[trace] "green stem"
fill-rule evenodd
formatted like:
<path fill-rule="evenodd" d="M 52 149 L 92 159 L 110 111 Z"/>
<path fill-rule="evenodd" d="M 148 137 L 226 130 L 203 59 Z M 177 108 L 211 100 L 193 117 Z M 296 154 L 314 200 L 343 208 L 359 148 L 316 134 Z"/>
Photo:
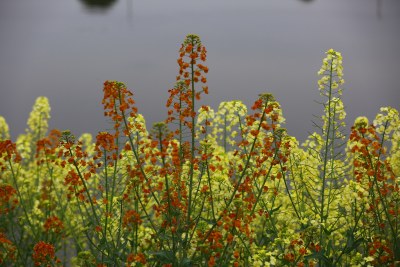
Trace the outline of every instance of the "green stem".
<path fill-rule="evenodd" d="M 191 117 L 192 117 L 191 134 L 191 156 L 190 169 L 189 186 L 188 207 L 187 220 L 188 228 L 190 228 L 192 198 L 192 194 L 193 178 L 194 174 L 195 142 L 195 115 L 194 117 L 195 111 L 195 95 L 194 74 L 194 66 L 193 61 L 192 59 L 190 64 L 191 72 L 191 96 L 192 100 L 191 107 L 192 112 Z M 192 47 L 192 54 L 194 51 L 194 45 L 193 38 L 191 43 Z"/>
<path fill-rule="evenodd" d="M 11 159 L 9 159 L 8 162 L 9 163 L 13 179 L 19 199 L 24 213 L 27 221 L 32 230 L 31 232 L 35 238 L 35 240 L 38 236 L 37 237 L 37 232 L 34 227 L 31 221 L 30 222 L 30 218 L 28 215 L 26 208 L 24 204 L 24 201 L 21 194 L 16 178 L 16 175 L 13 166 L 11 162 Z"/>
<path fill-rule="evenodd" d="M 172 222 L 171 217 L 172 213 L 170 196 L 170 192 L 168 179 L 168 175 L 166 173 L 164 176 L 164 180 L 166 187 L 167 198 L 168 208 L 168 213 L 166 214 L 167 220 L 170 226 L 171 230 L 172 237 L 172 241 L 173 261 L 175 264 L 176 260 L 176 240 L 174 232 L 172 230 Z M 163 141 L 162 131 L 160 127 L 159 130 L 159 137 L 158 135 L 159 139 L 160 150 L 163 168 L 165 168 L 166 165 L 165 160 L 164 150 L 162 141 Z"/>
<path fill-rule="evenodd" d="M 324 243 L 323 236 L 323 229 L 322 224 L 325 220 L 324 210 L 325 200 L 326 175 L 328 160 L 328 154 L 330 143 L 329 133 L 330 131 L 332 119 L 331 121 L 331 115 L 332 87 L 333 63 L 331 60 L 330 65 L 330 71 L 329 75 L 330 75 L 329 81 L 328 104 L 328 124 L 324 134 L 326 135 L 324 154 L 323 160 L 324 160 L 323 164 L 322 181 L 322 188 L 320 192 L 321 201 L 320 218 L 320 224 L 321 222 L 320 231 L 320 235 L 319 242 L 322 247 Z"/>

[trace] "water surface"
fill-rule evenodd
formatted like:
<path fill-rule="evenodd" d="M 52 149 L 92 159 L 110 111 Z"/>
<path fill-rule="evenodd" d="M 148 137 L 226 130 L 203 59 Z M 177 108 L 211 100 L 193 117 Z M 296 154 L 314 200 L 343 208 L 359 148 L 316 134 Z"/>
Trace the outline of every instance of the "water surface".
<path fill-rule="evenodd" d="M 267 91 L 273 93 L 282 105 L 289 133 L 303 140 L 312 128 L 313 114 L 320 115 L 322 108 L 312 100 L 319 100 L 317 85 L 317 73 L 326 50 L 333 48 L 343 53 L 345 79 L 344 102 L 347 108 L 349 123 L 357 116 L 365 115 L 372 119 L 382 106 L 392 106 L 399 109 L 400 90 L 399 86 L 400 38 L 398 27 L 400 23 L 400 0 L 313 0 L 253 0 L 249 1 L 227 0 L 206 0 L 198 1 L 176 0 L 1 0 L 0 5 L 0 114 L 7 119 L 13 138 L 24 131 L 27 118 L 36 97 L 43 95 L 49 97 L 52 108 L 50 127 L 71 130 L 78 135 L 84 132 L 96 133 L 110 127 L 102 115 L 101 99 L 103 82 L 108 79 L 124 81 L 134 92 L 139 111 L 143 113 L 149 125 L 165 118 L 167 91 L 174 83 L 178 68 L 176 62 L 179 46 L 187 33 L 198 33 L 208 50 L 209 81 L 210 95 L 203 98 L 205 103 L 217 108 L 220 101 L 240 99 L 249 106 L 254 101 L 259 93 Z"/>

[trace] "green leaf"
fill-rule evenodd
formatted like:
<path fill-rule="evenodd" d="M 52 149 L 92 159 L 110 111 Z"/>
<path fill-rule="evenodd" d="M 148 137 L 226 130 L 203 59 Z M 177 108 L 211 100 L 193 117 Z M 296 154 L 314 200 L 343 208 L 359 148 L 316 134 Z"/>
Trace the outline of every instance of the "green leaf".
<path fill-rule="evenodd" d="M 324 254 L 324 250 L 319 251 L 321 252 L 315 252 L 312 254 L 305 256 L 304 258 L 308 260 L 311 259 L 315 259 L 319 261 L 319 260 L 323 262 L 324 263 L 323 266 L 332 266 L 332 260 L 325 256 Z"/>
<path fill-rule="evenodd" d="M 273 213 L 279 210 L 282 206 L 282 204 L 278 206 L 279 207 L 274 208 L 269 211 L 269 215 L 272 216 Z"/>
<path fill-rule="evenodd" d="M 352 252 L 353 250 L 357 249 L 357 248 L 364 240 L 363 238 L 359 238 L 355 240 L 354 233 L 352 230 L 348 230 L 346 234 L 347 238 L 346 246 L 343 252 L 346 254 L 348 254 Z"/>
<path fill-rule="evenodd" d="M 154 261 L 162 263 L 172 263 L 174 258 L 172 251 L 158 251 L 156 252 L 150 252 L 150 254 L 154 256 Z"/>

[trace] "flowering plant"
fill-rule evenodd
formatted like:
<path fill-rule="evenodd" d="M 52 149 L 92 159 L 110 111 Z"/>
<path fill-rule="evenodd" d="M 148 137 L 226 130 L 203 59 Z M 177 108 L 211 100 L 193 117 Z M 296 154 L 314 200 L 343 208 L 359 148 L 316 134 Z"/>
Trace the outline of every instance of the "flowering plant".
<path fill-rule="evenodd" d="M 98 133 L 94 140 L 88 133 L 77 138 L 69 131 L 48 130 L 50 107 L 46 97 L 38 97 L 28 121 L 28 130 L 15 141 L 11 142 L 6 121 L 0 116 L 0 263 L 12 266 L 269 266 L 393 266 L 400 263 L 399 196 L 400 162 L 400 121 L 398 111 L 391 107 L 383 108 L 371 125 L 366 117 L 357 118 L 348 138 L 344 130 L 345 109 L 341 99 L 343 82 L 342 54 L 330 49 L 318 73 L 321 77 L 318 83 L 323 103 L 323 114 L 320 121 L 315 123 L 320 131 L 312 133 L 302 145 L 283 128 L 285 120 L 279 102 L 269 93 L 260 94 L 250 111 L 240 100 L 222 102 L 217 111 L 208 106 L 197 106 L 202 94 L 208 94 L 206 61 L 207 51 L 198 36 L 191 34 L 186 37 L 179 51 L 179 72 L 175 86 L 169 90 L 166 121 L 155 123 L 149 131 L 144 118 L 138 111 L 131 91 L 122 82 L 108 81 L 104 83 L 103 113 L 113 124 L 112 131 Z"/>

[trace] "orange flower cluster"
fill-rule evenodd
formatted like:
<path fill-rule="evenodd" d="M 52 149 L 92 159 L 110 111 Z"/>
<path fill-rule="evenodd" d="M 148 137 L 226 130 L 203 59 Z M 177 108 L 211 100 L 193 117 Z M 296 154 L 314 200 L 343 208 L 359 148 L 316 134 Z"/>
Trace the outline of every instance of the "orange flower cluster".
<path fill-rule="evenodd" d="M 3 264 L 9 260 L 14 261 L 15 261 L 15 256 L 16 248 L 12 242 L 3 234 L 5 233 L 0 232 L 0 265 L 3 266 L 2 264 Z"/>
<path fill-rule="evenodd" d="M 57 154 L 56 153 L 56 151 L 59 145 L 61 136 L 61 132 L 56 129 L 52 129 L 48 136 L 49 137 L 46 137 L 37 141 L 36 148 L 36 153 L 35 157 L 38 159 L 37 164 L 39 165 L 45 163 L 46 161 L 49 163 L 56 164 L 56 162 L 55 158 L 50 156 Z M 40 156 L 43 151 L 45 158 L 41 157 L 41 159 Z"/>
<path fill-rule="evenodd" d="M 0 187 L 0 215 L 9 213 L 12 210 L 17 206 L 19 202 L 17 196 L 17 192 L 15 188 L 10 185 L 6 184 L 1 184 Z"/>
<path fill-rule="evenodd" d="M 223 240 L 223 236 L 221 232 L 219 231 L 212 231 L 209 235 L 207 239 L 208 242 L 210 246 L 209 246 L 211 250 L 216 250 L 221 249 L 224 247 Z M 220 257 L 220 253 L 218 253 L 217 252 L 216 257 Z"/>
<path fill-rule="evenodd" d="M 349 139 L 358 143 L 352 147 L 351 152 L 355 155 L 353 160 L 354 170 L 354 176 L 357 182 L 364 184 L 367 184 L 369 189 L 373 190 L 375 185 L 375 190 L 379 190 L 378 195 L 389 199 L 391 195 L 400 193 L 400 188 L 395 179 L 395 175 L 388 161 L 383 159 L 386 153 L 386 149 L 383 147 L 378 135 L 375 130 L 374 126 L 371 125 L 366 128 L 359 128 L 353 127 L 352 132 Z M 391 213 L 397 216 L 400 211 L 399 209 L 392 209 Z M 396 207 L 395 203 L 390 203 L 390 207 Z M 374 205 L 377 203 L 370 203 Z"/>
<path fill-rule="evenodd" d="M 375 266 L 378 266 L 386 264 L 393 262 L 394 257 L 392 249 L 390 248 L 390 244 L 385 243 L 385 241 L 380 238 L 377 238 L 368 244 L 369 250 L 369 255 L 374 257 L 375 260 L 371 263 Z M 384 265 L 387 266 L 398 266 L 393 263 L 389 265 Z"/>
<path fill-rule="evenodd" d="M 253 157 L 256 167 L 251 176 L 245 176 L 241 184 L 238 184 L 238 192 L 242 194 L 242 197 L 247 204 L 247 209 L 252 210 L 254 205 L 257 201 L 258 197 L 254 195 L 253 187 L 254 181 L 259 179 L 264 180 L 267 176 L 272 180 L 282 178 L 282 174 L 287 169 L 286 165 L 290 152 L 290 143 L 287 141 L 282 141 L 286 130 L 278 128 L 278 123 L 280 119 L 279 111 L 279 106 L 276 102 L 272 102 L 272 97 L 268 94 L 264 94 L 254 103 L 253 108 L 256 112 L 246 118 L 247 126 L 252 129 L 248 132 L 242 130 L 242 135 L 249 134 L 252 140 L 243 139 L 238 145 L 245 148 L 252 145 L 251 142 L 254 142 L 254 151 L 251 155 L 245 154 L 239 155 L 245 160 L 249 157 Z M 268 172 L 268 170 L 260 167 L 268 163 L 272 167 L 277 165 L 281 167 L 281 171 L 274 175 Z M 242 171 L 247 167 L 239 164 L 239 171 Z M 260 131 L 268 133 L 260 139 Z M 263 185 L 262 191 L 269 191 Z"/>
<path fill-rule="evenodd" d="M 146 264 L 147 262 L 145 255 L 142 253 L 138 253 L 136 254 L 130 253 L 127 258 L 126 261 L 126 267 L 129 267 L 134 263 Z"/>
<path fill-rule="evenodd" d="M 127 228 L 129 229 L 133 229 L 132 225 L 138 225 L 142 223 L 142 221 L 140 215 L 136 211 L 132 210 L 127 210 L 129 211 L 126 211 L 123 217 L 123 221 L 122 225 Z"/>
<path fill-rule="evenodd" d="M 68 190 L 69 192 L 67 195 L 68 199 L 71 199 L 73 193 L 74 194 L 82 201 L 86 199 L 85 198 L 84 194 L 85 190 L 84 188 L 78 189 L 80 185 L 81 187 L 83 184 L 78 174 L 74 170 L 70 170 L 67 175 L 66 175 L 64 184 L 68 186 Z"/>
<path fill-rule="evenodd" d="M 62 232 L 64 228 L 64 225 L 62 221 L 56 216 L 52 216 L 48 218 L 47 218 L 43 226 L 46 232 L 53 232 L 58 234 Z"/>
<path fill-rule="evenodd" d="M 106 162 L 108 166 L 113 167 L 114 163 L 118 158 L 121 159 L 123 155 L 119 154 L 117 157 L 118 147 L 115 141 L 115 136 L 107 132 L 100 132 L 96 137 L 96 141 L 95 148 L 96 154 L 93 158 L 93 160 L 101 159 L 105 160 L 104 165 Z M 103 163 L 100 162 L 95 166 L 100 168 Z M 105 156 L 106 154 L 106 159 L 102 158 L 104 154 Z M 111 152 L 112 153 L 107 153 L 107 152 Z"/>
<path fill-rule="evenodd" d="M 42 183 L 41 181 L 40 192 L 40 197 L 41 201 L 38 207 L 41 209 L 43 208 L 46 209 L 46 208 L 52 210 L 56 207 L 56 203 L 52 200 L 54 200 L 51 193 L 54 188 L 54 184 L 52 180 L 53 179 L 43 179 Z"/>
<path fill-rule="evenodd" d="M 182 215 L 186 213 L 188 209 L 188 189 L 184 181 L 181 176 L 181 167 L 177 165 L 177 168 L 173 167 L 170 163 L 166 163 L 164 167 L 160 169 L 160 175 L 165 178 L 165 182 L 168 183 L 168 190 L 166 190 L 166 186 L 163 185 L 164 189 L 161 194 L 162 194 L 162 198 L 159 205 L 153 207 L 156 212 L 156 216 L 163 215 L 165 219 L 162 223 L 162 227 L 169 228 L 174 232 L 179 228 L 183 226 L 187 223 L 186 219 Z M 172 216 L 164 216 L 170 214 Z"/>
<path fill-rule="evenodd" d="M 190 131 L 192 128 L 192 118 L 194 118 L 196 114 L 192 108 L 192 92 L 189 88 L 183 81 L 179 81 L 174 88 L 169 90 L 170 95 L 167 101 L 166 107 L 169 108 L 168 112 L 168 116 L 165 123 L 170 123 L 178 121 L 188 128 Z M 178 128 L 175 133 L 177 135 L 181 132 Z"/>
<path fill-rule="evenodd" d="M 109 152 L 116 150 L 118 148 L 115 143 L 114 140 L 114 136 L 109 133 L 105 132 L 100 132 L 96 137 L 96 149 L 97 151 L 101 151 L 101 148 L 106 151 Z"/>
<path fill-rule="evenodd" d="M 175 88 L 169 90 L 170 95 L 166 105 L 169 108 L 167 122 L 168 123 L 178 120 L 191 130 L 193 126 L 193 119 L 196 115 L 194 107 L 194 100 L 200 100 L 202 93 L 208 94 L 208 86 L 204 85 L 201 90 L 196 91 L 195 84 L 199 82 L 206 84 L 207 80 L 204 74 L 208 73 L 208 67 L 198 62 L 205 62 L 207 52 L 205 48 L 201 43 L 200 38 L 195 35 L 191 34 L 187 36 L 180 49 L 180 54 L 177 61 L 179 66 L 179 75 L 176 77 L 177 81 Z"/>
<path fill-rule="evenodd" d="M 205 47 L 201 44 L 201 40 L 198 36 L 193 34 L 189 34 L 186 38 L 179 51 L 180 52 L 179 57 L 177 61 L 180 68 L 179 70 L 179 74 L 176 79 L 185 81 L 186 85 L 189 86 L 192 82 L 196 83 L 200 80 L 202 83 L 206 83 L 206 78 L 204 74 L 208 72 L 208 67 L 203 65 L 197 62 L 200 61 L 205 62 L 207 52 Z M 208 93 L 208 89 L 204 89 L 205 93 Z"/>
<path fill-rule="evenodd" d="M 8 161 L 13 160 L 13 162 L 17 163 L 21 162 L 22 159 L 18 152 L 16 148 L 16 144 L 14 143 L 10 140 L 3 140 L 5 141 L 0 141 L 0 167 L 2 172 L 5 171 L 6 168 L 1 159 L 7 162 Z"/>
<path fill-rule="evenodd" d="M 242 241 L 244 237 L 248 238 L 250 243 L 254 242 L 251 236 L 250 238 L 251 233 L 249 223 L 253 219 L 249 216 L 245 216 L 242 211 L 239 211 L 228 214 L 223 211 L 224 215 L 221 220 L 217 222 L 216 227 L 212 231 L 205 233 L 198 230 L 197 233 L 200 239 L 204 239 L 205 243 L 200 245 L 200 249 L 203 254 L 209 256 L 208 266 L 215 266 L 218 262 L 218 261 L 226 256 L 227 249 L 232 250 L 235 246 L 234 237 L 238 235 Z M 236 261 L 240 258 L 240 251 L 235 250 L 231 252 L 234 260 L 234 266 L 240 264 Z"/>
<path fill-rule="evenodd" d="M 284 261 L 291 266 L 303 267 L 308 266 L 312 267 L 315 266 L 315 262 L 312 260 L 308 260 L 304 257 L 312 252 L 310 251 L 316 251 L 316 252 L 320 251 L 320 249 L 319 245 L 315 246 L 313 243 L 309 244 L 308 243 L 309 249 L 305 243 L 304 245 L 304 241 L 300 239 L 295 239 L 290 242 L 290 244 L 288 247 L 288 251 L 283 257 Z"/>
<path fill-rule="evenodd" d="M 89 158 L 87 151 L 83 151 L 81 142 L 77 142 L 75 145 L 75 139 L 73 135 L 68 131 L 64 131 L 61 136 L 60 141 L 61 148 L 58 153 L 58 157 L 62 160 L 60 164 L 64 169 L 68 163 L 73 168 L 69 171 L 64 180 L 64 184 L 68 187 L 68 192 L 67 196 L 69 200 L 73 195 L 77 196 L 79 200 L 83 201 L 87 200 L 84 194 L 86 190 L 83 182 L 89 180 L 92 175 L 96 172 L 96 166 L 93 160 Z"/>
<path fill-rule="evenodd" d="M 137 113 L 137 108 L 134 106 L 135 102 L 132 97 L 133 93 L 126 88 L 125 84 L 120 82 L 112 81 L 105 81 L 103 90 L 104 96 L 102 102 L 104 109 L 104 115 L 111 118 L 114 123 L 114 128 L 116 132 L 116 136 L 120 135 L 119 134 L 119 129 L 122 123 L 128 126 L 126 119 L 126 113 L 128 113 L 130 117 L 135 117 Z M 124 132 L 125 136 L 129 135 L 129 130 L 125 129 Z"/>
<path fill-rule="evenodd" d="M 184 145 L 181 149 L 178 143 L 172 139 L 164 123 L 158 123 L 154 125 L 151 137 L 158 139 L 158 141 L 154 140 L 143 144 L 142 151 L 148 151 L 143 154 L 145 160 L 150 160 L 151 164 L 145 167 L 146 172 L 152 172 L 156 164 L 160 161 L 161 165 L 156 173 L 165 180 L 152 184 L 151 178 L 145 179 L 139 169 L 139 167 L 134 168 L 129 165 L 128 172 L 132 178 L 139 178 L 141 191 L 146 198 L 152 193 L 156 192 L 162 198 L 153 205 L 153 209 L 155 212 L 156 217 L 163 216 L 165 216 L 162 222 L 161 227 L 169 229 L 174 232 L 186 223 L 185 218 L 181 217 L 187 210 L 187 186 L 181 176 L 182 168 L 181 163 L 181 159 L 185 160 L 190 156 Z M 173 214 L 175 216 L 166 216 L 164 215 Z M 158 150 L 154 149 L 158 146 Z"/>
<path fill-rule="evenodd" d="M 390 179 L 394 184 L 395 176 L 390 165 L 387 161 L 378 160 L 374 163 L 370 158 L 380 158 L 386 154 L 386 149 L 382 145 L 379 137 L 375 130 L 375 126 L 371 125 L 367 128 L 359 128 L 353 127 L 350 137 L 350 140 L 359 143 L 352 147 L 351 152 L 358 155 L 353 162 L 354 168 L 354 174 L 357 181 L 360 182 L 368 176 L 375 176 L 378 182 L 384 182 Z M 394 186 L 390 186 L 392 190 L 399 190 L 392 187 Z"/>
<path fill-rule="evenodd" d="M 311 251 L 314 251 L 318 253 L 319 252 L 323 249 L 322 248 L 319 244 L 314 244 L 316 243 L 311 242 L 308 247 L 309 247 Z"/>
<path fill-rule="evenodd" d="M 386 154 L 386 149 L 374 126 L 365 124 L 353 126 L 350 138 L 355 144 L 351 149 L 353 156 L 353 169 L 355 180 L 368 192 L 369 196 L 364 196 L 359 192 L 360 197 L 368 197 L 369 201 L 366 216 L 363 220 L 364 227 L 379 233 L 379 236 L 375 237 L 374 241 L 369 244 L 369 254 L 376 259 L 376 265 L 393 262 L 394 257 L 393 252 L 399 250 L 398 239 L 396 232 L 400 211 L 398 198 L 400 191 L 399 185 L 396 181 L 395 175 L 388 160 L 384 158 Z"/>
<path fill-rule="evenodd" d="M 211 256 L 208 261 L 208 267 L 212 267 L 215 266 L 216 262 L 215 261 L 215 257 L 213 256 Z"/>
<path fill-rule="evenodd" d="M 39 241 L 33 248 L 34 252 L 32 255 L 32 257 L 34 261 L 35 266 L 43 266 L 41 265 L 48 266 L 52 266 L 54 261 L 55 259 L 56 261 L 55 254 L 55 249 L 53 245 L 49 243 L 47 243 L 43 241 Z"/>

